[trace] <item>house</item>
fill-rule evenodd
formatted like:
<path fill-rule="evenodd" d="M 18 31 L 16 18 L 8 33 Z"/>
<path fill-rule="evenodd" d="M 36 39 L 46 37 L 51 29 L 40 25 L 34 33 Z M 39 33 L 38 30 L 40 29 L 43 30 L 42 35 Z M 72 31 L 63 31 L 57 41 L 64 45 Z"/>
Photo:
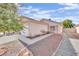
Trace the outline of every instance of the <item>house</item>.
<path fill-rule="evenodd" d="M 79 33 L 79 24 L 75 26 L 76 33 Z"/>
<path fill-rule="evenodd" d="M 31 18 L 22 16 L 20 20 L 20 21 L 24 26 L 23 31 L 22 29 L 21 34 L 26 36 L 29 37 L 33 37 L 37 36 L 48 33 L 49 29 L 49 25 L 47 23 L 40 21 L 35 20 Z"/>
<path fill-rule="evenodd" d="M 61 23 L 54 21 L 53 21 L 50 19 L 41 19 L 43 20 L 39 20 L 41 21 L 49 24 L 49 32 L 58 33 L 62 33 L 63 29 L 63 27 Z"/>

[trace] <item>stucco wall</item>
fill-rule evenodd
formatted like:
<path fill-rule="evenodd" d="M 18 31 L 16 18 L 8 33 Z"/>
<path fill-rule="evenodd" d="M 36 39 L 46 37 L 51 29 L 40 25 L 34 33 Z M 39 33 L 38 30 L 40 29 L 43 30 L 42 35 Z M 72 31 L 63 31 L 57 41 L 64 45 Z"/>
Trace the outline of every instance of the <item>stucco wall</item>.
<path fill-rule="evenodd" d="M 28 26 L 28 28 L 24 28 L 24 30 L 22 30 L 26 33 L 24 35 L 22 31 L 22 33 L 23 35 L 28 36 L 34 36 L 39 34 L 43 34 L 41 33 L 42 29 L 44 31 L 48 31 L 48 25 L 46 24 L 42 24 L 44 23 L 39 21 L 28 19 L 30 18 L 22 18 L 21 22 L 23 22 L 24 26 L 24 27 Z"/>
<path fill-rule="evenodd" d="M 42 31 L 48 31 L 48 25 L 44 24 L 32 23 L 31 22 L 29 27 L 30 27 L 31 36 L 36 36 L 34 35 L 42 34 L 41 30 Z"/>
<path fill-rule="evenodd" d="M 63 29 L 63 27 L 59 25 L 58 28 L 58 33 L 62 33 Z"/>
<path fill-rule="evenodd" d="M 76 32 L 79 33 L 79 27 L 76 27 Z"/>
<path fill-rule="evenodd" d="M 40 20 L 42 21 L 49 24 L 49 31 L 52 32 L 57 33 L 57 29 L 58 27 L 57 26 L 58 24 L 54 22 L 46 20 Z M 51 29 L 50 26 L 55 26 L 55 30 Z"/>

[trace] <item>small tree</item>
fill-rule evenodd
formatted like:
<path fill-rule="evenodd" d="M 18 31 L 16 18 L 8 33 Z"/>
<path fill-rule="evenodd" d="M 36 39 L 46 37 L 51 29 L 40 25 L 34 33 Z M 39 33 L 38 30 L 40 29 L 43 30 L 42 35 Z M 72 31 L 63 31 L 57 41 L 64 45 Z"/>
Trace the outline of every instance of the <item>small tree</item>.
<path fill-rule="evenodd" d="M 64 28 L 69 28 L 73 27 L 73 25 L 72 20 L 68 19 L 67 19 L 63 21 L 63 24 Z"/>
<path fill-rule="evenodd" d="M 12 3 L 1 3 L 0 6 L 0 32 L 4 32 L 4 34 L 7 30 L 8 32 L 13 31 L 19 31 L 23 28 L 22 24 L 18 22 L 18 19 L 19 17 L 17 13 L 17 8 L 18 8 L 16 4 Z"/>

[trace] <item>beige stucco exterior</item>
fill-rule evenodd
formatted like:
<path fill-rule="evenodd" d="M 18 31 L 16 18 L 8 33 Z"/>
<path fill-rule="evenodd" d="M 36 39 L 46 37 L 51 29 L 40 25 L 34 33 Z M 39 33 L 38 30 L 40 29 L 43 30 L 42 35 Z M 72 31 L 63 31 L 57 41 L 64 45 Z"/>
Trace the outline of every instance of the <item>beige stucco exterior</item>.
<path fill-rule="evenodd" d="M 24 25 L 24 29 L 22 30 L 26 33 L 23 35 L 28 36 L 34 37 L 33 36 L 44 34 L 41 32 L 43 31 L 48 32 L 49 28 L 48 29 L 48 24 L 43 22 L 31 19 L 31 18 L 24 17 L 20 19 L 22 20 L 21 21 Z"/>
<path fill-rule="evenodd" d="M 49 24 L 49 31 L 51 32 L 58 33 L 62 33 L 63 31 L 63 27 L 60 23 L 53 21 L 45 19 L 40 20 Z"/>
<path fill-rule="evenodd" d="M 23 35 L 32 37 L 38 35 L 44 34 L 45 32 L 58 33 L 62 33 L 63 29 L 63 26 L 57 22 L 48 20 L 47 19 L 43 19 L 39 21 L 35 20 L 31 18 L 26 17 L 22 17 L 20 21 L 23 23 L 24 27 L 23 31 L 22 29 L 23 33 L 22 31 Z"/>
<path fill-rule="evenodd" d="M 79 26 L 76 26 L 75 29 L 76 29 L 76 33 L 79 33 Z"/>
<path fill-rule="evenodd" d="M 63 31 L 63 26 L 62 25 L 58 25 L 58 33 L 62 33 Z"/>
<path fill-rule="evenodd" d="M 48 29 L 48 26 L 44 24 L 40 24 L 34 23 L 31 22 L 29 27 L 31 34 L 31 36 L 34 36 L 44 34 L 40 31 L 46 31 L 47 33 Z"/>

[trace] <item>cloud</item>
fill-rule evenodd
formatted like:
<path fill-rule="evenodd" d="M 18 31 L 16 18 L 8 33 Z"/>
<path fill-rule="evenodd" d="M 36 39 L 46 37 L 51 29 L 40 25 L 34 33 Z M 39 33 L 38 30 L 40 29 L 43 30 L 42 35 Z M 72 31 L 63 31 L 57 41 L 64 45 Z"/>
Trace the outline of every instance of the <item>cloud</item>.
<path fill-rule="evenodd" d="M 47 18 L 47 19 L 51 18 L 51 15 L 49 14 L 33 14 L 32 17 L 36 19 L 38 19 Z"/>
<path fill-rule="evenodd" d="M 43 10 L 39 8 L 34 8 L 31 6 L 27 6 L 29 7 L 19 7 L 19 12 L 17 13 L 22 13 L 20 14 L 24 15 L 34 18 L 38 19 L 45 18 L 51 18 L 51 14 L 49 14 L 56 11 L 54 10 Z"/>
<path fill-rule="evenodd" d="M 75 3 L 59 3 L 59 5 L 62 5 L 66 7 L 63 8 L 58 9 L 60 10 L 70 10 L 75 9 L 79 9 L 79 4 Z"/>
<path fill-rule="evenodd" d="M 60 13 L 64 14 L 63 13 L 67 14 L 68 13 L 69 14 L 70 13 L 71 15 L 71 12 L 68 12 L 68 11 L 72 11 L 72 9 L 74 13 L 76 11 L 74 10 L 79 10 L 79 4 L 77 3 L 59 3 L 57 4 L 64 6 L 60 8 L 55 10 L 55 12 Z M 67 13 L 65 12 L 67 11 Z M 77 14 L 78 14 L 78 13 L 77 12 Z"/>
<path fill-rule="evenodd" d="M 18 13 L 22 15 L 29 15 L 30 14 L 39 12 L 39 9 L 34 8 L 31 6 L 23 7 L 25 6 L 20 6 L 18 10 Z"/>
<path fill-rule="evenodd" d="M 32 9 L 32 6 L 24 7 L 26 6 L 19 6 L 19 9 L 25 10 L 30 9 Z"/>
<path fill-rule="evenodd" d="M 79 16 L 70 16 L 66 17 L 54 17 L 51 19 L 58 22 L 62 22 L 66 19 L 68 19 L 72 20 L 73 23 L 78 24 L 79 24 Z"/>
<path fill-rule="evenodd" d="M 47 14 L 52 13 L 57 11 L 53 10 L 40 10 L 42 11 L 38 12 L 38 14 Z"/>
<path fill-rule="evenodd" d="M 75 3 L 57 3 L 61 5 L 71 6 L 75 6 L 76 5 L 77 6 L 79 4 Z"/>

